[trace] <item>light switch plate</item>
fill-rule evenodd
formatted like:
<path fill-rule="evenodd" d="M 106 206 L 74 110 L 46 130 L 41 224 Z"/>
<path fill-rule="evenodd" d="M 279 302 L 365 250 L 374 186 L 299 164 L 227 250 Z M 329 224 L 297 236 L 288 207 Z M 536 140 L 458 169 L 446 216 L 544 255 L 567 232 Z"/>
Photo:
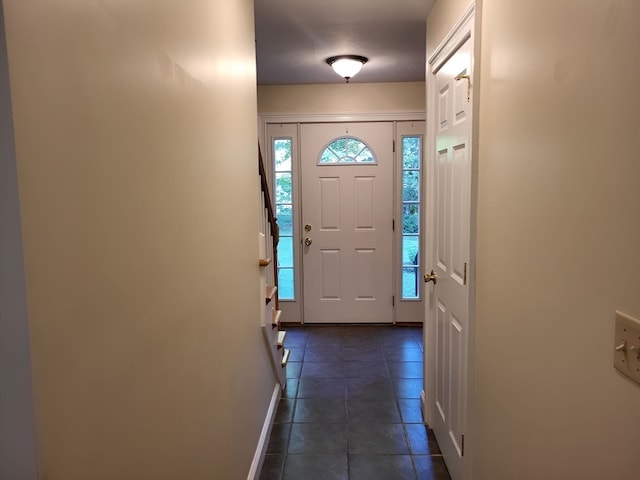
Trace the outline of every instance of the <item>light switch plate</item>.
<path fill-rule="evenodd" d="M 619 371 L 640 385 L 640 320 L 633 318 L 626 314 L 617 311 L 615 325 L 614 356 L 614 367 Z"/>

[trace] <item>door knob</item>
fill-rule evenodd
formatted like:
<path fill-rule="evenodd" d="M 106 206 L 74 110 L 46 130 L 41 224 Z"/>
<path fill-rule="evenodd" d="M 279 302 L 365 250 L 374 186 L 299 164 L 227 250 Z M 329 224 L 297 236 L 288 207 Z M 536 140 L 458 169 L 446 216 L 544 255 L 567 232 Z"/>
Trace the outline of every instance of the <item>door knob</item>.
<path fill-rule="evenodd" d="M 424 277 L 424 281 L 427 283 L 431 281 L 433 281 L 434 285 L 437 283 L 437 279 L 438 277 L 437 273 L 433 270 L 430 270 L 432 271 L 428 274 L 425 274 Z"/>
<path fill-rule="evenodd" d="M 304 240 L 304 245 L 306 246 L 310 246 L 312 243 L 312 239 L 308 237 L 307 236 Z"/>

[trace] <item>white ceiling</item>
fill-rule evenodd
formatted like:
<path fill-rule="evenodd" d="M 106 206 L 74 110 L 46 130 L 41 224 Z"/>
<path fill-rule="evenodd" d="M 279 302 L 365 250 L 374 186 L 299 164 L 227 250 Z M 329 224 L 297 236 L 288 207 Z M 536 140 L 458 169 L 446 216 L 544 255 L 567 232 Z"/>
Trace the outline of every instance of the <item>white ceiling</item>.
<path fill-rule="evenodd" d="M 258 84 L 287 84 L 338 83 L 343 81 L 325 62 L 327 57 L 343 54 L 353 54 L 367 56 L 370 60 L 350 82 L 357 83 L 423 81 L 425 76 L 425 54 L 426 16 L 435 0 L 255 0 L 256 45 Z"/>

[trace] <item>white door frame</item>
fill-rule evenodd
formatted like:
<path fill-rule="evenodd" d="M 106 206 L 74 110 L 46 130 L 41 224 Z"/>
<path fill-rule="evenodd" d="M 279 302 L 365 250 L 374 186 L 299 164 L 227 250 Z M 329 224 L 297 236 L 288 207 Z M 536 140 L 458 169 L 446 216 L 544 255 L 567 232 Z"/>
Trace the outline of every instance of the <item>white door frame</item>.
<path fill-rule="evenodd" d="M 259 115 L 258 122 L 259 142 L 263 149 L 262 155 L 265 160 L 268 176 L 273 174 L 273 166 L 266 160 L 270 157 L 267 152 L 269 142 L 268 125 L 273 124 L 295 124 L 314 123 L 372 122 L 385 121 L 394 122 L 425 121 L 426 115 L 423 110 L 422 112 L 372 113 L 332 114 L 315 113 L 293 114 Z M 294 302 L 280 302 L 280 308 L 285 322 L 302 323 L 304 307 L 300 289 L 298 293 L 298 300 Z M 297 195 L 300 189 L 301 180 L 298 173 L 294 173 L 295 191 L 294 196 L 299 204 L 300 199 Z M 295 254 L 296 272 L 299 278 L 302 259 L 300 252 Z M 300 225 L 301 220 L 298 209 L 294 212 L 296 224 Z M 297 137 L 294 143 L 297 149 L 296 154 L 299 159 L 300 147 Z M 294 233 L 294 243 L 299 237 Z M 394 253 L 394 265 L 396 261 L 395 252 Z M 395 322 L 395 310 L 394 312 L 394 324 Z M 421 220 L 424 221 L 424 214 Z"/>
<path fill-rule="evenodd" d="M 469 285 L 469 312 L 467 338 L 467 361 L 466 368 L 467 376 L 465 410 L 466 429 L 464 443 L 463 479 L 467 480 L 472 478 L 473 439 L 474 375 L 475 298 L 475 272 L 477 173 L 477 130 L 478 94 L 472 97 L 471 115 L 472 121 L 470 168 L 471 172 L 470 246 L 470 255 L 467 281 Z M 427 105 L 434 105 L 437 100 L 437 90 L 433 79 L 436 69 L 449 58 L 465 40 L 469 39 L 474 42 L 476 30 L 475 3 L 472 3 L 463 14 L 449 33 L 427 61 Z M 425 373 L 425 383 L 421 398 L 423 416 L 428 425 L 433 422 L 435 413 L 430 393 L 435 391 L 436 370 L 435 353 L 435 319 L 430 316 L 429 303 L 425 301 L 424 343 L 425 347 L 424 363 Z M 431 218 L 435 214 L 434 202 L 430 201 L 435 184 L 433 172 L 435 159 L 436 145 L 437 119 L 433 117 L 436 110 L 427 108 L 427 149 L 425 153 L 426 181 L 427 195 L 426 202 L 427 215 Z M 479 72 L 478 64 L 479 52 L 478 43 L 472 43 L 473 47 L 471 75 L 473 91 L 479 92 L 478 75 L 473 75 L 474 71 Z M 433 244 L 435 233 L 427 228 L 426 247 Z M 425 248 L 427 259 L 427 266 L 434 264 L 432 248 Z"/>

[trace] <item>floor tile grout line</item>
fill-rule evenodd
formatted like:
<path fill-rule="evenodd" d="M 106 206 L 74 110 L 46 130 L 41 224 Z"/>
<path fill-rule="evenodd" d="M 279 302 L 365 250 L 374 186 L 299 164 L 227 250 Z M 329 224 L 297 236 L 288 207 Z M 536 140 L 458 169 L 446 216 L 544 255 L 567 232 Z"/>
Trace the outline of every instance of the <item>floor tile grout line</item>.
<path fill-rule="evenodd" d="M 410 456 L 414 479 L 419 475 L 415 457 L 424 455 L 418 452 L 414 452 L 409 437 L 407 425 L 412 424 L 421 425 L 428 429 L 427 425 L 422 422 L 406 422 L 399 404 L 403 400 L 417 400 L 410 393 L 405 397 L 399 390 L 399 385 L 408 380 L 423 380 L 423 378 L 416 378 L 399 376 L 393 378 L 388 362 L 405 363 L 400 361 L 390 360 L 384 352 L 392 349 L 391 345 L 384 346 L 380 339 L 383 332 L 377 332 L 375 336 L 377 346 L 383 350 L 382 359 L 387 375 L 379 378 L 386 378 L 392 386 L 392 396 L 398 414 L 408 452 L 407 454 L 386 454 L 382 456 Z M 320 379 L 324 377 L 303 377 L 302 373 L 306 359 L 307 348 L 314 346 L 308 342 L 312 335 L 308 335 L 305 342 L 303 355 L 300 364 L 300 370 L 295 378 L 297 387 L 294 398 L 294 410 L 291 417 L 291 426 L 288 437 L 288 443 L 279 477 L 282 480 L 284 477 L 287 458 L 290 454 L 289 449 L 293 431 L 293 424 L 302 422 L 295 422 L 295 415 L 298 405 L 301 384 L 303 380 Z M 348 427 L 352 422 L 351 416 L 349 412 L 349 392 L 348 383 L 349 379 L 362 377 L 348 374 L 345 370 L 339 378 L 344 381 L 344 389 L 343 393 L 345 413 L 345 426 L 347 438 L 347 447 L 346 451 L 348 475 L 351 469 L 349 449 L 349 442 L 350 438 Z M 345 353 L 346 344 L 344 332 L 339 335 L 341 342 L 340 349 L 343 355 L 341 362 L 343 366 L 347 364 Z M 419 340 L 412 334 L 412 340 L 423 350 Z M 432 459 L 443 455 L 427 453 Z M 397 422 L 390 422 L 396 425 Z"/>

